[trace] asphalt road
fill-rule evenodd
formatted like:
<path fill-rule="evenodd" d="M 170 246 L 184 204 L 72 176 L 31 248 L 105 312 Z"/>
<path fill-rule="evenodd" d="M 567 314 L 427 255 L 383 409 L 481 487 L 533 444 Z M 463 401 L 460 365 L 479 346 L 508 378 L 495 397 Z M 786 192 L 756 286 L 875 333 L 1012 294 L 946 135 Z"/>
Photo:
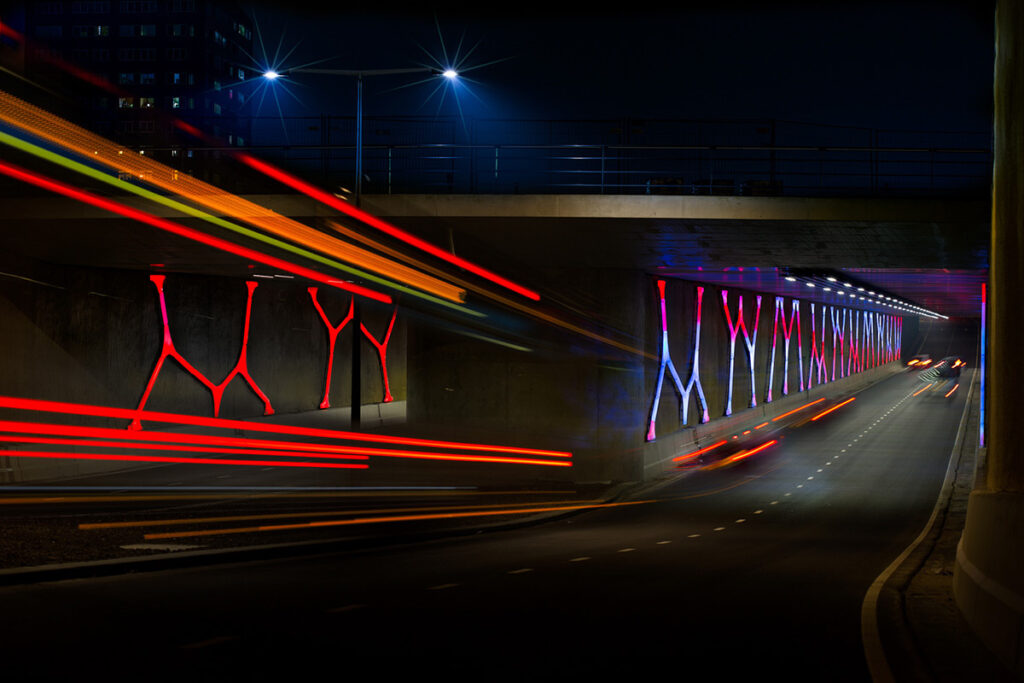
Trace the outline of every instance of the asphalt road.
<path fill-rule="evenodd" d="M 745 677 L 840 681 L 870 681 L 860 638 L 861 603 L 873 579 L 917 536 L 932 512 L 957 432 L 972 372 L 966 371 L 960 389 L 947 398 L 936 388 L 914 395 L 923 385 L 914 373 L 901 373 L 857 394 L 855 400 L 823 418 L 762 438 L 780 442 L 730 467 L 692 471 L 666 484 L 636 492 L 616 505 L 527 528 L 367 551 L 0 588 L 0 637 L 9 671 L 22 666 L 47 678 L 57 673 L 114 678 L 221 680 L 276 678 L 279 666 L 298 679 L 355 675 L 391 678 L 412 673 L 429 679 L 638 675 Z"/>

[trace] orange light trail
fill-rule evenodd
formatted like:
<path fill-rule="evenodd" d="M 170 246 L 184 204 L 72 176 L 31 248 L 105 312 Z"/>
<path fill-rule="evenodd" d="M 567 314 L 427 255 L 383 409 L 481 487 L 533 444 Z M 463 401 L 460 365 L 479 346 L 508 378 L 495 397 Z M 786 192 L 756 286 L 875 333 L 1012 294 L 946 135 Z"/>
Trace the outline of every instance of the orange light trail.
<path fill-rule="evenodd" d="M 460 303 L 465 300 L 465 291 L 366 250 L 339 240 L 304 224 L 225 191 L 103 138 L 0 90 L 0 119 L 34 135 L 89 159 L 188 199 L 216 212 L 244 221 L 280 237 L 448 300 Z"/>
<path fill-rule="evenodd" d="M 914 392 L 912 396 L 916 396 L 934 386 L 934 382 L 929 384 L 915 392 Z"/>
<path fill-rule="evenodd" d="M 753 429 L 760 429 L 770 424 L 770 423 L 771 422 L 767 421 L 757 426 Z"/>
<path fill-rule="evenodd" d="M 728 443 L 728 440 L 721 440 L 721 441 L 696 451 L 673 458 L 673 462 L 678 462 L 688 460 L 698 456 L 706 452 L 710 451 Z"/>
<path fill-rule="evenodd" d="M 90 530 L 146 527 L 151 526 L 166 526 L 180 524 L 202 524 L 211 523 L 306 517 L 318 517 L 348 515 L 377 515 L 409 512 L 413 508 L 405 507 L 365 510 L 351 510 L 315 511 L 246 515 L 148 520 L 137 520 L 124 522 L 84 523 L 78 525 L 78 530 Z M 473 505 L 432 506 L 413 509 L 419 513 L 448 511 L 485 510 L 495 508 L 507 509 L 531 506 L 560 506 L 573 503 L 573 501 L 554 501 L 542 503 L 532 503 Z M 596 500 L 588 500 L 577 504 L 601 504 Z"/>
<path fill-rule="evenodd" d="M 538 301 L 541 297 L 535 292 L 453 254 L 445 251 L 390 224 L 301 180 L 247 154 L 237 154 L 237 158 L 250 167 L 296 190 L 360 221 L 439 258 L 534 301 Z"/>
<path fill-rule="evenodd" d="M 948 397 L 954 393 L 958 388 L 959 387 L 959 383 L 958 383 L 954 385 L 954 387 L 947 393 L 946 393 L 944 397 Z"/>
<path fill-rule="evenodd" d="M 854 401 L 856 397 L 851 397 L 845 401 L 822 412 L 811 418 L 812 421 L 815 421 L 836 410 Z"/>
<path fill-rule="evenodd" d="M 728 466 L 742 460 L 754 455 L 778 443 L 778 440 L 772 440 L 755 448 L 739 452 L 707 466 L 703 469 L 716 469 Z"/>
<path fill-rule="evenodd" d="M 457 277 L 446 274 L 442 271 L 372 239 L 333 220 L 328 220 L 324 223 L 333 230 L 351 239 L 357 240 L 377 251 L 408 263 L 417 268 L 437 276 L 445 277 L 453 283 L 469 291 L 473 292 L 532 317 L 631 353 L 655 359 L 654 355 L 628 345 L 592 332 L 572 323 L 507 297 L 497 294 L 488 289 Z"/>
<path fill-rule="evenodd" d="M 805 409 L 811 406 L 821 402 L 825 400 L 823 397 L 817 400 L 804 405 L 800 407 L 773 418 L 772 421 L 777 421 L 788 416 Z"/>
<path fill-rule="evenodd" d="M 585 504 L 566 506 L 541 507 L 524 509 L 506 509 L 457 513 L 444 513 L 360 518 L 329 521 L 224 529 L 168 532 L 145 534 L 144 539 L 149 540 L 165 538 L 175 538 L 286 530 L 308 529 L 394 522 L 417 521 L 504 515 L 528 514 L 614 507 L 648 504 L 654 500 L 611 503 Z"/>
<path fill-rule="evenodd" d="M 336 287 L 368 298 L 386 303 L 393 303 L 390 296 L 354 284 L 342 282 L 329 276 L 207 234 L 110 200 L 0 161 L 0 173 L 50 191 L 149 225 L 197 242 L 309 279 Z"/>
<path fill-rule="evenodd" d="M 0 408 L 9 408 L 23 410 L 135 420 L 227 429 L 237 429 L 300 436 L 416 446 L 430 448 L 442 448 L 565 458 L 572 458 L 572 453 L 568 452 L 494 445 L 454 442 L 303 427 L 171 413 L 105 407 L 80 404 L 0 396 Z"/>

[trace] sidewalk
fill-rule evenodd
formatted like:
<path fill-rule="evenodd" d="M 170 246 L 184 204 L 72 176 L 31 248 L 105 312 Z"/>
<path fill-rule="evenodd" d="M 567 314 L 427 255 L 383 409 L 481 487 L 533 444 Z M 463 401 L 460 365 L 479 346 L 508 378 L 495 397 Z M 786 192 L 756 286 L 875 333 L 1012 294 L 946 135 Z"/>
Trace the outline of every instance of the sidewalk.
<path fill-rule="evenodd" d="M 880 630 L 887 658 L 895 680 L 901 682 L 962 683 L 966 681 L 1010 682 L 1019 680 L 1005 669 L 973 632 L 959 611 L 953 595 L 953 578 L 957 547 L 965 524 L 968 499 L 976 479 L 985 476 L 978 463 L 984 460 L 984 451 L 978 449 L 978 397 L 975 393 L 955 464 L 955 474 L 944 496 L 938 518 L 926 538 L 887 581 L 879 597 L 878 612 Z"/>

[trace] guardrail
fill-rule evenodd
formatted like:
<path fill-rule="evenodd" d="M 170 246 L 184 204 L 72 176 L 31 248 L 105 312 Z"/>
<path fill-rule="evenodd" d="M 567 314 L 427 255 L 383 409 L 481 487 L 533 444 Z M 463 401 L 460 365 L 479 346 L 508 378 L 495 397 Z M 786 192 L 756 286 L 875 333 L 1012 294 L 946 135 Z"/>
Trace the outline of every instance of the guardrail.
<path fill-rule="evenodd" d="M 420 193 L 465 193 L 522 194 L 547 193 L 817 196 L 868 195 L 905 196 L 984 196 L 990 189 L 992 156 L 990 150 L 974 148 L 784 147 L 693 145 L 661 146 L 609 145 L 378 145 L 363 147 L 364 194 Z M 350 188 L 354 172 L 354 149 L 350 146 L 277 146 L 251 149 L 257 154 L 339 188 Z"/>

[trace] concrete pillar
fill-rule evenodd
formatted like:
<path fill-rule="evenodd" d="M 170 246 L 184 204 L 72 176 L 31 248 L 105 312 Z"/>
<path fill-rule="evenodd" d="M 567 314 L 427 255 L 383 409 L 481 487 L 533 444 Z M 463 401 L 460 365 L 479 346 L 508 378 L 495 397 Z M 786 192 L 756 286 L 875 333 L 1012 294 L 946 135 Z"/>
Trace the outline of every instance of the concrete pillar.
<path fill-rule="evenodd" d="M 990 256 L 988 380 L 987 475 L 970 495 L 966 526 L 960 544 L 954 576 L 954 591 L 958 606 L 977 634 L 1011 670 L 1024 677 L 1024 422 L 1019 414 L 1020 393 L 1024 385 L 1024 368 L 1015 349 L 1024 335 L 1024 138 L 1024 3 L 1020 0 L 998 0 L 996 11 L 996 49 L 994 91 L 994 142 L 993 213 Z"/>

